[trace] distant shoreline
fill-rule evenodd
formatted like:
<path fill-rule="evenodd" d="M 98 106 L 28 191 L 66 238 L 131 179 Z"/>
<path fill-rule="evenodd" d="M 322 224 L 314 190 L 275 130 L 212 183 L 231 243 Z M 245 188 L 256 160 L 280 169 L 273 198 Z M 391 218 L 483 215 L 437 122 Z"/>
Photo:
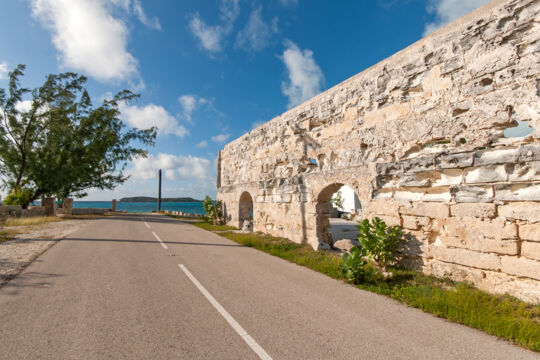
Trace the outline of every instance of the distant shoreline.
<path fill-rule="evenodd" d="M 121 203 L 132 203 L 136 202 L 141 203 L 153 203 L 158 201 L 158 199 L 153 197 L 128 197 L 126 198 L 122 198 L 118 201 Z M 161 201 L 162 203 L 169 202 L 185 202 L 200 203 L 203 201 L 201 200 L 194 199 L 190 197 L 180 197 L 178 198 L 162 198 Z"/>

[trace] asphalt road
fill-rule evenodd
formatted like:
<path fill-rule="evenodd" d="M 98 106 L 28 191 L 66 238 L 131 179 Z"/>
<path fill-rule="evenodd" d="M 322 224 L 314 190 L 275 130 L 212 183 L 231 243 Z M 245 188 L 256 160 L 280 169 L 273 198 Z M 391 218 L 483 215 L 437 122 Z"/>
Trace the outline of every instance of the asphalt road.
<path fill-rule="evenodd" d="M 72 234 L 45 253 L 17 277 L 0 289 L 0 359 L 340 359 L 538 359 L 538 355 L 476 330 L 445 321 L 381 296 L 363 291 L 315 272 L 250 248 L 238 245 L 219 236 L 173 219 L 157 216 L 129 216 L 125 215 L 98 220 Z"/>

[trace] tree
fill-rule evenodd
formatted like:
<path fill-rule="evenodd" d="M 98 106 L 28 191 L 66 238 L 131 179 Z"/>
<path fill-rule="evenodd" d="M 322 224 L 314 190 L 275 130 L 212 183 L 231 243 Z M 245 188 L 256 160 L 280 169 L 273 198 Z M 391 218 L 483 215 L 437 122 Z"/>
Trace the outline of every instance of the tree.
<path fill-rule="evenodd" d="M 125 167 L 128 161 L 136 157 L 146 157 L 147 151 L 131 144 L 153 145 L 157 129 L 127 129 L 121 120 L 119 107 L 122 103 L 134 100 L 139 96 L 127 90 L 120 91 L 111 100 L 104 100 L 101 106 L 93 107 L 89 94 L 85 88 L 86 78 L 74 73 L 50 74 L 42 86 L 31 91 L 19 86 L 19 78 L 23 75 L 24 65 L 20 65 L 9 74 L 9 90 L 0 89 L 0 172 L 5 187 L 13 193 L 30 192 L 29 200 L 20 204 L 24 206 L 43 195 L 55 195 L 60 199 L 70 196 L 83 197 L 89 188 L 112 189 L 130 178 L 124 174 Z M 23 101 L 27 95 L 31 95 L 31 100 Z"/>
<path fill-rule="evenodd" d="M 224 223 L 223 214 L 223 206 L 222 201 L 217 201 L 216 203 L 207 195 L 203 201 L 203 208 L 206 214 L 206 221 L 211 222 L 215 225 L 222 224 Z"/>
<path fill-rule="evenodd" d="M 338 191 L 335 196 L 331 199 L 331 203 L 337 208 L 341 211 L 345 210 L 344 209 L 343 204 L 343 200 L 341 191 Z"/>

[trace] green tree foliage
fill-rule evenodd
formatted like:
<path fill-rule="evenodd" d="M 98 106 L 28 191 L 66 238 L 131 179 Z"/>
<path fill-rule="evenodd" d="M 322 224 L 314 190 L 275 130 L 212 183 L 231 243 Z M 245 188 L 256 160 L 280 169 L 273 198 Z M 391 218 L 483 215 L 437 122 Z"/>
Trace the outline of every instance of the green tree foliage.
<path fill-rule="evenodd" d="M 203 208 L 206 214 L 206 220 L 209 222 L 213 222 L 214 225 L 221 225 L 224 223 L 223 214 L 223 206 L 222 201 L 217 201 L 216 203 L 207 195 L 203 201 Z"/>
<path fill-rule="evenodd" d="M 80 197 L 85 196 L 88 188 L 111 189 L 129 179 L 124 173 L 126 163 L 136 157 L 145 157 L 148 152 L 132 143 L 140 145 L 153 145 L 157 129 L 126 129 L 120 118 L 119 106 L 138 98 L 138 95 L 124 89 L 109 100 L 104 100 L 100 107 L 94 107 L 85 86 L 87 78 L 74 73 L 50 74 L 42 86 L 33 90 L 20 87 L 19 80 L 23 75 L 25 65 L 20 65 L 9 74 L 8 90 L 0 89 L 0 172 L 4 186 L 12 191 L 30 192 L 29 200 L 24 197 L 23 206 L 43 195 L 54 195 L 61 199 L 71 196 Z M 21 107 L 25 99 L 31 104 L 26 110 Z"/>
<path fill-rule="evenodd" d="M 372 260 L 385 271 L 387 267 L 395 262 L 398 248 L 403 240 L 401 228 L 398 226 L 387 226 L 385 222 L 378 217 L 374 217 L 371 224 L 368 219 L 364 219 L 357 227 L 359 231 L 358 239 L 361 245 L 363 256 L 364 256 Z"/>
<path fill-rule="evenodd" d="M 341 211 L 343 211 L 344 210 L 343 205 L 343 200 L 341 191 L 338 191 L 335 196 L 331 199 L 331 203 L 337 208 Z"/>

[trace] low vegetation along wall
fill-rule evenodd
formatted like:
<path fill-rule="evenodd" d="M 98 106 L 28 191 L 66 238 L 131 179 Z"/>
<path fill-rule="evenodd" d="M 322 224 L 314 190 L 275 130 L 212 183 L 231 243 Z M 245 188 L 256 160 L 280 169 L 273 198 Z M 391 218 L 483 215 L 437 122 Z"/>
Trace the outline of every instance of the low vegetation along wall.
<path fill-rule="evenodd" d="M 391 224 L 401 225 L 408 236 L 404 257 L 406 262 L 429 273 L 469 281 L 490 292 L 511 294 L 531 302 L 540 302 L 540 33 L 540 1 L 528 0 L 500 1 L 496 0 L 355 76 L 300 105 L 226 145 L 218 157 L 218 199 L 224 202 L 227 223 L 237 226 L 253 216 L 254 229 L 320 248 L 333 242 L 329 229 L 330 198 L 343 184 L 353 188 L 361 201 L 363 217 L 379 216 Z M 513 136 L 510 129 L 520 124 L 520 137 Z"/>

